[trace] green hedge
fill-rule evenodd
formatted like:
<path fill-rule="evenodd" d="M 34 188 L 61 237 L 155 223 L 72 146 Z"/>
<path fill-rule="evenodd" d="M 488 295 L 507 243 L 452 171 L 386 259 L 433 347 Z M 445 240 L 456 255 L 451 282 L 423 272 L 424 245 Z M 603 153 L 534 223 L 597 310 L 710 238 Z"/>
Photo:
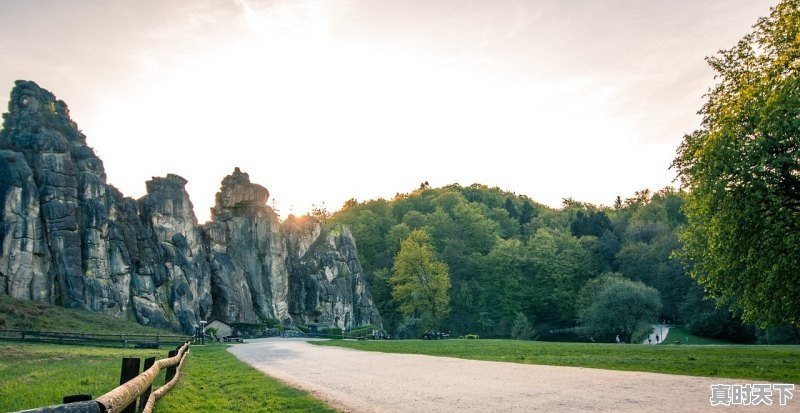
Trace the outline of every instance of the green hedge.
<path fill-rule="evenodd" d="M 380 330 L 377 326 L 370 324 L 365 325 L 351 329 L 350 336 L 355 337 L 359 337 L 371 335 L 373 330 Z"/>

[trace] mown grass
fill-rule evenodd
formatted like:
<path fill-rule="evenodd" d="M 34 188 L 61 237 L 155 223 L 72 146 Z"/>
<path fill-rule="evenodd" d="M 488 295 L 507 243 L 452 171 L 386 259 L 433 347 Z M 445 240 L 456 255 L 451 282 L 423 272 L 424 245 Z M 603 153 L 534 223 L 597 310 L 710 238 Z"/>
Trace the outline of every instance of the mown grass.
<path fill-rule="evenodd" d="M 693 335 L 681 326 L 670 326 L 669 332 L 663 341 L 663 344 L 673 344 L 677 341 L 679 341 L 683 344 L 704 345 L 718 345 L 731 344 L 730 342 L 697 336 Z"/>
<path fill-rule="evenodd" d="M 800 384 L 800 346 L 768 346 L 734 345 L 719 346 L 703 345 L 662 345 L 656 346 L 621 344 L 556 343 L 509 340 L 462 340 L 435 341 L 413 340 L 383 341 L 358 341 L 340 340 L 312 342 L 312 344 L 344 347 L 358 350 L 454 357 L 468 359 L 562 366 L 573 366 L 619 370 L 654 372 L 685 375 L 771 381 Z"/>
<path fill-rule="evenodd" d="M 121 362 L 122 357 L 135 357 L 144 358 L 154 356 L 161 359 L 167 356 L 168 349 L 153 350 L 89 347 L 36 343 L 0 343 L 0 411 L 11 411 L 61 404 L 63 396 L 79 394 L 90 394 L 94 397 L 98 397 L 119 385 Z M 157 383 L 163 383 L 163 372 Z"/>
<path fill-rule="evenodd" d="M 126 320 L 80 309 L 71 309 L 23 300 L 13 298 L 5 294 L 0 294 L 0 329 L 32 330 L 43 331 L 73 332 L 103 334 L 152 334 L 171 335 L 180 334 L 173 331 L 158 329 L 141 325 L 132 320 Z"/>
<path fill-rule="evenodd" d="M 226 350 L 224 345 L 209 345 L 207 346 L 192 346 L 189 357 L 176 387 L 156 404 L 155 411 L 164 413 L 203 412 L 336 412 L 306 392 L 289 387 L 242 362 Z"/>
<path fill-rule="evenodd" d="M 60 404 L 64 395 L 89 394 L 96 398 L 118 386 L 122 357 L 166 357 L 168 349 L 148 350 L 74 346 L 36 343 L 0 343 L 0 412 L 5 412 Z M 155 412 L 336 412 L 304 391 L 291 388 L 241 362 L 225 350 L 225 345 L 192 346 L 177 385 L 163 398 L 156 403 Z M 164 384 L 163 370 L 155 381 L 155 388 Z"/>

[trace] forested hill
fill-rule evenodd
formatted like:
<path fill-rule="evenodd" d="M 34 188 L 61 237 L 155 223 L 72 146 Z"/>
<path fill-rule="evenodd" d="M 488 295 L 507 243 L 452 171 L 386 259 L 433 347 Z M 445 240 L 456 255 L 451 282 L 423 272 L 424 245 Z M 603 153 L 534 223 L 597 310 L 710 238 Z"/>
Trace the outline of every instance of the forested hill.
<path fill-rule="evenodd" d="M 681 248 L 677 233 L 686 220 L 681 210 L 685 195 L 670 188 L 654 193 L 644 190 L 627 199 L 618 198 L 613 207 L 600 207 L 565 199 L 562 209 L 553 209 L 537 203 L 527 197 L 477 184 L 466 187 L 454 185 L 433 189 L 424 184 L 419 189 L 407 194 L 399 194 L 392 200 L 350 201 L 330 219 L 350 225 L 357 241 L 360 257 L 388 331 L 410 335 L 417 334 L 425 325 L 406 320 L 398 310 L 397 302 L 393 299 L 391 277 L 395 258 L 402 242 L 413 230 L 422 229 L 428 234 L 434 256 L 448 265 L 451 279 L 449 316 L 443 320 L 442 330 L 458 334 L 476 333 L 485 336 L 509 336 L 520 313 L 530 320 L 542 338 L 547 338 L 550 330 L 576 326 L 579 312 L 591 302 L 585 287 L 589 281 L 611 272 L 656 288 L 663 304 L 657 317 L 691 325 L 706 335 L 749 341 L 755 339 L 751 330 L 732 320 L 727 311 L 714 309 L 713 303 L 703 300 L 702 290 L 686 274 L 684 263 L 673 253 Z"/>

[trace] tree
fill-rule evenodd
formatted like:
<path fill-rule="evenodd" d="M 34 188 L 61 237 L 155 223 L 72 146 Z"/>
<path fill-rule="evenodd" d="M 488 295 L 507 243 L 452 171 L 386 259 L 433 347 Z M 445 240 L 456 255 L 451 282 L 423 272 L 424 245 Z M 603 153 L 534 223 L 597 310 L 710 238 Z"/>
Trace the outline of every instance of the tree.
<path fill-rule="evenodd" d="M 312 204 L 311 212 L 311 216 L 312 216 L 324 224 L 328 221 L 332 214 L 328 211 L 325 202 L 321 202 L 323 203 L 319 206 L 315 205 L 317 204 Z"/>
<path fill-rule="evenodd" d="M 768 17 L 759 20 L 752 31 L 734 46 L 707 60 L 716 72 L 717 84 L 713 86 L 700 113 L 703 117 L 701 128 L 685 136 L 673 165 L 689 192 L 685 208 L 688 225 L 682 237 L 686 257 L 692 265 L 691 274 L 709 295 L 741 312 L 743 320 L 765 326 L 787 323 L 800 325 L 800 190 L 800 21 L 800 0 L 786 0 L 776 6 Z"/>
<path fill-rule="evenodd" d="M 441 320 L 449 314 L 450 308 L 449 290 L 451 285 L 448 268 L 446 264 L 434 258 L 428 234 L 422 230 L 413 230 L 401 244 L 399 252 L 395 258 L 392 276 L 390 280 L 392 287 L 392 296 L 398 302 L 400 312 L 407 317 L 421 318 L 426 321 L 432 330 L 437 331 L 441 326 Z"/>
<path fill-rule="evenodd" d="M 646 323 L 655 321 L 661 309 L 661 303 L 658 291 L 639 282 L 612 276 L 607 277 L 608 283 L 598 291 L 591 304 L 580 313 L 579 322 L 589 334 L 609 339 L 618 334 L 624 342 L 630 342 L 637 331 L 648 327 Z"/>
<path fill-rule="evenodd" d="M 511 334 L 512 338 L 520 340 L 529 340 L 535 337 L 536 331 L 532 327 L 528 319 L 522 312 L 517 313 L 511 330 Z"/>

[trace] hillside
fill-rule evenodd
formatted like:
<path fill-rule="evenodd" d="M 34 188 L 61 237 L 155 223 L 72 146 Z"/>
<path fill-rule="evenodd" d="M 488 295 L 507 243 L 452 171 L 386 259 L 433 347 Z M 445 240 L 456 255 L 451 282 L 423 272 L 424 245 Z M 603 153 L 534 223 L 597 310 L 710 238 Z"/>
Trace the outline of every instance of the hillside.
<path fill-rule="evenodd" d="M 41 331 L 76 332 L 102 334 L 112 334 L 116 333 L 129 334 L 154 334 L 175 335 L 175 331 L 155 328 L 141 325 L 136 322 L 81 309 L 71 309 L 25 300 L 17 299 L 4 294 L 0 294 L 0 329 L 34 330 Z"/>
<path fill-rule="evenodd" d="M 454 185 L 434 189 L 423 184 L 420 188 L 388 200 L 350 201 L 331 217 L 332 221 L 350 225 L 358 243 L 359 255 L 387 330 L 399 336 L 419 336 L 424 323 L 402 317 L 392 291 L 391 278 L 395 257 L 403 240 L 414 230 L 421 229 L 428 233 L 435 257 L 448 265 L 451 280 L 450 313 L 442 329 L 456 335 L 474 333 L 490 337 L 509 337 L 520 314 L 532 324 L 540 339 L 565 340 L 589 340 L 576 334 L 574 328 L 581 313 L 593 299 L 591 285 L 609 277 L 623 278 L 640 282 L 658 291 L 661 304 L 657 319 L 685 324 L 692 333 L 742 343 L 755 342 L 760 334 L 753 325 L 744 325 L 726 310 L 715 308 L 714 302 L 704 299 L 702 289 L 687 274 L 686 264 L 680 257 L 681 245 L 677 234 L 687 222 L 682 210 L 686 194 L 669 188 L 654 193 L 643 189 L 630 198 L 617 197 L 614 206 L 599 206 L 565 199 L 560 210 L 546 207 L 525 196 L 477 184 L 466 187 Z M 612 341 L 614 335 L 594 338 Z"/>

